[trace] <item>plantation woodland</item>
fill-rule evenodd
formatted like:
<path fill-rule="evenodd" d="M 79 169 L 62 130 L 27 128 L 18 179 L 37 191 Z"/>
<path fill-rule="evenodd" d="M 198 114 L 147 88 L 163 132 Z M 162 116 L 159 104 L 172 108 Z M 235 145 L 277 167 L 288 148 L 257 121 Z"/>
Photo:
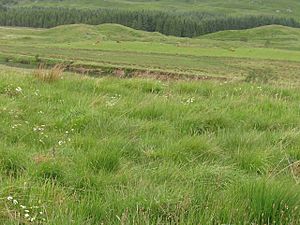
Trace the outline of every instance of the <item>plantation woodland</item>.
<path fill-rule="evenodd" d="M 73 8 L 41 7 L 26 7 L 10 8 L 3 5 L 0 9 L 0 26 L 17 26 L 41 28 L 51 28 L 59 25 L 72 24 L 85 24 L 96 25 L 106 23 L 114 23 L 124 25 L 135 29 L 153 32 L 159 32 L 166 35 L 171 35 L 181 37 L 192 37 L 224 30 L 234 30 L 245 29 L 274 24 L 292 27 L 300 27 L 300 23 L 294 19 L 267 15 L 251 15 L 235 17 L 202 12 L 195 12 L 185 13 L 187 12 L 175 13 L 160 11 L 134 10 L 112 9 L 77 9 Z"/>

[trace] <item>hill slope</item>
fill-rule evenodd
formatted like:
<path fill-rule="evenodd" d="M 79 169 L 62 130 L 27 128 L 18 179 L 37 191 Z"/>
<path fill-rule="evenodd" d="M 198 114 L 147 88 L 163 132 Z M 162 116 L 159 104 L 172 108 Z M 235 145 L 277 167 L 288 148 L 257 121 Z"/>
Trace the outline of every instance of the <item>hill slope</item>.
<path fill-rule="evenodd" d="M 300 70 L 300 41 L 297 34 L 300 30 L 277 26 L 269 26 L 256 29 L 237 31 L 221 32 L 214 35 L 206 35 L 199 38 L 184 38 L 172 37 L 150 32 L 139 31 L 119 25 L 109 24 L 95 26 L 83 25 L 66 25 L 48 29 L 37 29 L 0 27 L 0 62 L 5 63 L 16 62 L 24 64 L 35 64 L 41 61 L 49 63 L 63 62 L 81 68 L 97 68 L 106 71 L 114 71 L 118 69 L 129 71 L 137 70 L 142 73 L 149 71 L 161 73 L 186 74 L 203 77 L 219 77 L 229 79 L 244 79 L 253 72 L 258 76 L 271 81 L 283 82 L 295 79 L 294 84 L 297 84 Z"/>
<path fill-rule="evenodd" d="M 157 41 L 161 39 L 167 39 L 167 36 L 163 35 L 159 33 L 141 31 L 117 24 L 103 24 L 94 26 L 94 25 L 77 24 L 75 25 L 64 25 L 49 29 L 50 30 L 44 30 L 40 33 L 43 35 L 48 35 L 54 38 L 57 37 L 62 37 L 69 41 L 74 40 L 82 40 L 86 39 L 99 40 L 124 41 L 150 41 L 152 40 Z"/>
<path fill-rule="evenodd" d="M 299 41 L 300 39 L 300 29 L 298 28 L 292 28 L 283 26 L 275 25 L 272 25 L 268 26 L 264 26 L 256 28 L 238 31 L 236 30 L 232 31 L 223 31 L 215 33 L 202 36 L 202 38 L 206 38 L 218 40 L 231 40 L 231 41 L 244 39 L 255 40 L 262 40 L 283 41 L 288 41 L 290 40 L 295 41 Z"/>

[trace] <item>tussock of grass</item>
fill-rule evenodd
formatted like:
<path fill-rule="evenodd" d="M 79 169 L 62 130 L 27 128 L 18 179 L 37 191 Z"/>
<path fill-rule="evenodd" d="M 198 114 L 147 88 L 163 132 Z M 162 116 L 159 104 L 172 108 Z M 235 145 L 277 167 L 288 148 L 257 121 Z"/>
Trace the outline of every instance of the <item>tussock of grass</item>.
<path fill-rule="evenodd" d="M 33 72 L 34 77 L 41 81 L 50 83 L 61 79 L 65 68 L 64 67 L 63 65 L 59 64 L 56 65 L 52 68 L 48 69 L 44 64 L 40 64 L 37 69 Z"/>
<path fill-rule="evenodd" d="M 0 146 L 0 171 L 7 176 L 15 177 L 21 175 L 26 169 L 28 157 L 26 160 L 26 155 L 18 149 L 7 151 L 7 147 Z"/>
<path fill-rule="evenodd" d="M 5 199 L 10 195 L 26 206 L 38 205 L 42 207 L 47 224 L 260 224 L 299 224 L 300 218 L 298 207 L 300 203 L 300 193 L 297 184 L 299 176 L 290 169 L 289 163 L 299 161 L 299 116 L 299 88 L 275 87 L 266 84 L 244 83 L 222 83 L 214 81 L 196 82 L 185 82 L 181 81 L 163 82 L 143 79 L 91 78 L 65 75 L 65 79 L 48 85 L 36 81 L 29 69 L 27 75 L 22 75 L 3 66 L 0 75 L 0 200 L 0 224 L 15 224 L 24 222 L 24 214 L 13 213 L 22 209 Z"/>

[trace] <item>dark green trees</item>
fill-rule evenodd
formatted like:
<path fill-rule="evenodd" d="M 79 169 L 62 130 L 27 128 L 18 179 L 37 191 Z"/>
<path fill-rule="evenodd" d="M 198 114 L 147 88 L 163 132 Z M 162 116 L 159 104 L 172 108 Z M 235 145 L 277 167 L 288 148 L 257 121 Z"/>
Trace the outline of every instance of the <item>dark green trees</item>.
<path fill-rule="evenodd" d="M 29 8 L 7 8 L 0 5 L 0 26 L 13 26 L 36 27 L 49 28 L 59 25 L 81 23 L 96 25 L 106 23 L 115 23 L 120 24 L 137 29 L 148 31 L 156 31 L 168 35 L 189 37 L 193 37 L 205 34 L 224 30 L 235 29 L 242 29 L 251 28 L 264 25 L 275 24 L 296 27 L 300 27 L 300 23 L 291 18 L 282 18 L 270 16 L 255 16 L 231 17 L 224 15 L 219 15 L 208 13 L 200 13 L 194 12 L 189 14 L 185 13 L 178 13 L 157 11 L 137 10 L 99 9 L 79 9 L 57 8 L 41 8 L 37 7 Z"/>

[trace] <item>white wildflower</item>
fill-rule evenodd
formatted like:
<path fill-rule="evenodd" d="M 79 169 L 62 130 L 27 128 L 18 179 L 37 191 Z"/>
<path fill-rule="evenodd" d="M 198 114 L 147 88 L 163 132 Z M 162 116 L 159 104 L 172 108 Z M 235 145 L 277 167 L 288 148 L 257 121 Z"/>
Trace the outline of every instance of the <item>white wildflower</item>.
<path fill-rule="evenodd" d="M 8 201 L 12 201 L 13 199 L 13 197 L 12 196 L 8 196 L 7 199 Z"/>
<path fill-rule="evenodd" d="M 14 90 L 16 90 L 16 92 L 22 92 L 22 88 L 20 87 L 18 87 Z"/>
<path fill-rule="evenodd" d="M 18 203 L 18 201 L 14 199 L 13 202 L 14 205 L 17 205 Z"/>
<path fill-rule="evenodd" d="M 188 99 L 185 101 L 185 104 L 190 104 L 194 102 L 195 101 L 195 97 L 192 97 Z"/>
<path fill-rule="evenodd" d="M 29 218 L 30 216 L 27 212 L 24 216 L 25 218 Z"/>
<path fill-rule="evenodd" d="M 35 93 L 36 96 L 40 95 L 39 94 L 39 90 L 36 90 Z"/>

